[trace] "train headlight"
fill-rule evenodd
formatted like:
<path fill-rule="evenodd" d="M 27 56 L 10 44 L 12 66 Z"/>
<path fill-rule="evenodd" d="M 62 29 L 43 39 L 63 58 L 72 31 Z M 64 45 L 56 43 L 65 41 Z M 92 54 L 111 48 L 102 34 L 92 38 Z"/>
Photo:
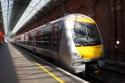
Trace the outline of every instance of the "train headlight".
<path fill-rule="evenodd" d="M 84 61 L 83 60 L 78 53 L 73 53 L 73 60 L 72 65 L 74 66 L 78 66 L 84 64 Z"/>

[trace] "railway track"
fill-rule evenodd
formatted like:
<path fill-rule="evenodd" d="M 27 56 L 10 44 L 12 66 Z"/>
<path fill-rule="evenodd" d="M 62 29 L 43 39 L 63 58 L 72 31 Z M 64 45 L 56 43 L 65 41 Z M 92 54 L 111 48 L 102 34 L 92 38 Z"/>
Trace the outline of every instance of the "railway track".
<path fill-rule="evenodd" d="M 91 83 L 125 83 L 125 66 L 123 62 L 121 65 L 121 63 L 113 61 L 114 62 L 108 61 L 106 61 L 106 64 L 97 71 L 93 72 L 89 72 L 89 70 L 86 74 L 85 72 L 84 75 L 82 78 L 90 82 Z"/>
<path fill-rule="evenodd" d="M 113 61 L 106 61 L 106 65 L 100 68 L 102 69 L 106 71 L 106 70 L 112 72 L 116 73 L 116 74 L 125 76 L 125 62 L 121 62 Z"/>

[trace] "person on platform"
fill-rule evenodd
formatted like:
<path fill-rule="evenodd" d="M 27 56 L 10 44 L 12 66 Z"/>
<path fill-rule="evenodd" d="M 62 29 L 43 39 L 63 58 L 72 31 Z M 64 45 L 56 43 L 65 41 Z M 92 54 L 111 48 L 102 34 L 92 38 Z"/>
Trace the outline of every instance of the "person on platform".
<path fill-rule="evenodd" d="M 4 43 L 4 33 L 0 31 L 0 45 L 3 45 Z"/>

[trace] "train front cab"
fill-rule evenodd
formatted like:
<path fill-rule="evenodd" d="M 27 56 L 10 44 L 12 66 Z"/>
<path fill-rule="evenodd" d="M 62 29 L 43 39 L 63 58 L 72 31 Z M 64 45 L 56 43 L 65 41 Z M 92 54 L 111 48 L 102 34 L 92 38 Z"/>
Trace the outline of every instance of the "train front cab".
<path fill-rule="evenodd" d="M 70 53 L 72 57 L 71 63 L 70 65 L 71 69 L 73 68 L 75 73 L 82 72 L 86 70 L 86 66 L 90 63 L 91 64 L 92 62 L 92 65 L 97 65 L 97 66 L 101 64 L 102 64 L 101 58 L 105 55 L 102 54 L 104 53 L 103 49 L 103 45 L 101 37 L 97 26 L 95 21 L 90 18 L 86 16 L 81 15 L 77 14 L 79 15 L 75 14 L 77 15 L 72 15 L 67 18 L 65 24 L 66 30 L 67 28 L 66 32 L 68 41 L 68 45 L 70 49 Z"/>

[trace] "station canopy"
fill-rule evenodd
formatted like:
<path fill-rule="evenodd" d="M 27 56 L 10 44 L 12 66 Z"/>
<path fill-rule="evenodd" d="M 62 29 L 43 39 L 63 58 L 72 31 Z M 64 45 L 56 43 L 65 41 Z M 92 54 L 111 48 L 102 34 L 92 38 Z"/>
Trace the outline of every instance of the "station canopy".
<path fill-rule="evenodd" d="M 1 0 L 1 6 L 2 12 L 2 16 L 1 16 L 3 19 L 4 30 L 6 35 L 9 36 L 12 34 L 16 34 L 24 25 L 34 19 L 31 19 L 35 17 L 38 18 L 40 16 L 41 16 L 51 9 L 55 6 L 59 4 L 63 1 L 67 1 L 65 0 Z"/>

